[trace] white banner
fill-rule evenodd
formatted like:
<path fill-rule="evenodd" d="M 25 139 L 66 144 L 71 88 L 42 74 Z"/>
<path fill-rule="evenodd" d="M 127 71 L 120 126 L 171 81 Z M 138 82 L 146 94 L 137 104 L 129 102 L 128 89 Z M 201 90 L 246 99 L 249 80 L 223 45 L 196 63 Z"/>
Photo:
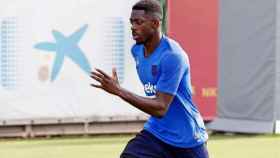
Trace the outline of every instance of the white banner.
<path fill-rule="evenodd" d="M 141 95 L 143 90 L 136 73 L 135 64 L 130 52 L 130 48 L 133 43 L 131 36 L 129 20 L 132 5 L 137 1 L 135 0 L 50 0 L 45 1 L 41 0 L 7 0 L 1 1 L 0 10 L 0 119 L 32 119 L 41 118 L 103 116 L 128 115 L 137 115 L 142 113 L 120 99 L 112 96 L 90 86 L 93 82 L 88 73 L 95 68 L 100 68 L 111 74 L 112 67 L 116 67 L 122 86 Z"/>

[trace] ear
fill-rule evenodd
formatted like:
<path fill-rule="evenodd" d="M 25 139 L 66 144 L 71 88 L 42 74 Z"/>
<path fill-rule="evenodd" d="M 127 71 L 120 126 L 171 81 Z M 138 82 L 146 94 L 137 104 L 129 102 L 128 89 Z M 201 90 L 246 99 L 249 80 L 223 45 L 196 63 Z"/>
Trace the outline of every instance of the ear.
<path fill-rule="evenodd" d="M 153 27 L 154 29 L 158 29 L 160 26 L 160 21 L 158 20 L 152 20 Z"/>

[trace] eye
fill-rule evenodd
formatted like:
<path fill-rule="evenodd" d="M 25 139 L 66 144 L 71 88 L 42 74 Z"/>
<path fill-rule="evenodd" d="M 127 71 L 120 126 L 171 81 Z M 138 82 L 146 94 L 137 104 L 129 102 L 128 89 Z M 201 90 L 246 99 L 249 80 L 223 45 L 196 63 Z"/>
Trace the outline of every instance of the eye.
<path fill-rule="evenodd" d="M 144 22 L 145 21 L 139 19 L 134 22 L 138 25 L 140 25 L 144 23 Z"/>
<path fill-rule="evenodd" d="M 141 25 L 145 22 L 143 20 L 139 19 L 131 19 L 130 22 L 131 25 L 135 25 L 133 24 L 137 25 Z"/>

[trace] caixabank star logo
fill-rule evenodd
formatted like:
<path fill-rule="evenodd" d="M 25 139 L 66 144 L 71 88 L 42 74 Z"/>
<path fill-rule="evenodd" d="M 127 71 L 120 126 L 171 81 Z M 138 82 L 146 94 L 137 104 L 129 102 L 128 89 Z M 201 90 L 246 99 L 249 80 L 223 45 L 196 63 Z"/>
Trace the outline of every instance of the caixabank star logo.
<path fill-rule="evenodd" d="M 54 36 L 55 40 L 55 42 L 43 42 L 37 43 L 34 47 L 41 50 L 48 51 L 54 53 L 55 57 L 51 74 L 51 81 L 54 81 L 57 77 L 63 65 L 65 57 L 70 59 L 80 67 L 85 73 L 89 74 L 92 70 L 89 62 L 87 58 L 82 50 L 79 46 L 78 44 L 79 42 L 82 38 L 86 31 L 89 25 L 85 25 L 67 37 L 62 33 L 53 29 L 52 34 Z"/>
<path fill-rule="evenodd" d="M 15 90 L 23 85 L 28 85 L 31 78 L 30 77 L 34 71 L 38 70 L 38 77 L 39 81 L 44 82 L 49 80 L 53 82 L 58 79 L 62 71 L 69 69 L 68 65 L 65 68 L 65 60 L 67 58 L 81 69 L 81 71 L 89 75 L 92 69 L 89 58 L 83 49 L 79 45 L 80 42 L 86 34 L 89 27 L 88 24 L 83 25 L 72 32 L 72 34 L 66 36 L 62 30 L 50 30 L 49 33 L 54 37 L 53 40 L 45 40 L 43 37 L 34 43 L 31 38 L 27 37 L 31 33 L 32 38 L 32 30 L 29 30 L 26 26 L 27 22 L 17 17 L 5 17 L 0 19 L 0 88 Z M 96 64 L 100 66 L 109 72 L 114 66 L 117 70 L 120 83 L 124 82 L 125 66 L 125 42 L 126 44 L 125 24 L 122 18 L 118 17 L 110 17 L 101 22 L 101 24 L 97 23 L 96 27 L 99 32 L 93 39 L 98 39 L 100 42 L 98 47 L 94 47 L 94 52 L 90 54 L 97 55 L 97 52 L 102 52 L 102 55 Z M 36 54 L 45 54 L 44 58 L 47 63 L 42 63 L 34 69 L 34 65 L 32 58 L 34 54 L 30 55 L 31 49 L 35 49 Z M 27 71 L 32 66 L 32 72 Z M 49 63 L 52 65 L 49 71 Z"/>

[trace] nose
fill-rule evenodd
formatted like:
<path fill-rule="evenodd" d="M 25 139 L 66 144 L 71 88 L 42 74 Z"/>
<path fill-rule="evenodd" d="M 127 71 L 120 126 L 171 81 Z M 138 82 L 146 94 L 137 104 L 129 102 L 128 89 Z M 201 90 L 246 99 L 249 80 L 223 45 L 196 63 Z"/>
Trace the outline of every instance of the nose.
<path fill-rule="evenodd" d="M 134 24 L 131 25 L 131 30 L 134 31 L 136 30 L 136 28 Z"/>

